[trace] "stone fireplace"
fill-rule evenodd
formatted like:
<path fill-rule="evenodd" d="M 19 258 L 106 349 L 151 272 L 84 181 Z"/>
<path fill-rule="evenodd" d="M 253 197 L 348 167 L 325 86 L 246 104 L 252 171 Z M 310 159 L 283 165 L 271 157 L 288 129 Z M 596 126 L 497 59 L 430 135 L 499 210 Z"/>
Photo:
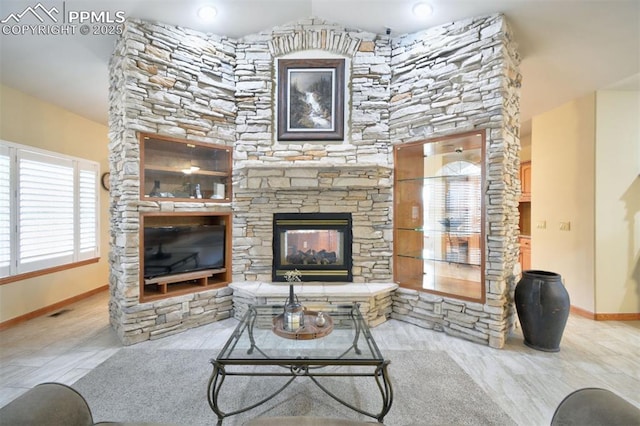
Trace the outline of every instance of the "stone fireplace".
<path fill-rule="evenodd" d="M 287 272 L 296 270 L 301 273 L 301 281 L 329 281 L 352 282 L 352 219 L 350 213 L 275 213 L 273 220 L 273 257 L 272 278 L 274 282 L 287 280 L 285 276 Z"/>
<path fill-rule="evenodd" d="M 266 302 L 273 298 L 248 296 L 248 288 L 260 293 L 260 285 L 274 282 L 273 215 L 282 213 L 351 214 L 351 278 L 343 293 L 345 300 L 359 300 L 354 294 L 366 292 L 365 304 L 376 305 L 375 322 L 390 317 L 500 348 L 515 319 L 512 298 L 517 260 L 519 173 L 518 56 L 503 15 L 492 15 L 451 23 L 414 34 L 395 37 L 347 28 L 315 18 L 304 19 L 236 40 L 157 23 L 128 20 L 110 63 L 110 169 L 113 183 L 111 193 L 110 313 L 112 325 L 125 345 L 159 337 L 238 314 L 234 298 Z M 401 288 L 392 297 L 375 286 L 392 283 L 393 228 L 393 145 L 475 129 L 487 130 L 487 238 L 486 303 L 479 304 Z M 147 212 L 221 212 L 232 212 L 232 282 L 229 287 L 140 304 L 139 283 L 139 242 L 140 216 Z M 138 131 L 233 147 L 233 199 L 231 203 L 150 202 L 140 198 Z M 294 59 L 311 52 L 320 58 L 346 58 L 345 140 L 332 142 L 278 141 L 276 125 L 277 108 L 276 65 L 280 58 Z M 323 291 L 306 287 L 317 295 Z"/>
<path fill-rule="evenodd" d="M 351 247 L 345 250 L 345 255 L 351 254 L 351 268 L 341 268 L 344 273 L 342 277 L 326 276 L 319 281 L 368 282 L 392 282 L 391 260 L 392 250 L 392 219 L 391 212 L 392 196 L 391 181 L 392 169 L 373 164 L 343 165 L 329 166 L 265 167 L 265 165 L 238 169 L 235 191 L 234 216 L 233 274 L 235 282 L 258 281 L 264 282 L 279 281 L 273 279 L 274 253 L 273 243 L 278 237 L 274 232 L 273 216 L 281 214 L 313 214 L 323 218 L 338 214 L 351 218 Z M 297 268 L 304 273 L 305 265 Z"/>

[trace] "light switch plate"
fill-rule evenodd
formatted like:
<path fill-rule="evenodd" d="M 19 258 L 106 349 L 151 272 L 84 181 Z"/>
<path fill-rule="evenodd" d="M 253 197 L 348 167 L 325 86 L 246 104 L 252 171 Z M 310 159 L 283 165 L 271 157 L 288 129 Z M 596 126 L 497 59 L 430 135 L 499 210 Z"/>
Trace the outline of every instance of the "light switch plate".
<path fill-rule="evenodd" d="M 559 229 L 562 231 L 570 231 L 570 222 L 566 221 L 568 222 L 560 222 L 559 225 Z"/>
<path fill-rule="evenodd" d="M 546 220 L 542 220 L 537 222 L 536 227 L 538 229 L 546 229 Z"/>

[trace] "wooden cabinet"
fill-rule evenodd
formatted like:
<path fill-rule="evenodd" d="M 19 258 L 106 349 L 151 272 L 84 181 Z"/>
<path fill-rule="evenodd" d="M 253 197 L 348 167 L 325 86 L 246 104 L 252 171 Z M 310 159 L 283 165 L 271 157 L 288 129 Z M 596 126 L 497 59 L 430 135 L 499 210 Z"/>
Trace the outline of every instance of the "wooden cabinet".
<path fill-rule="evenodd" d="M 141 156 L 141 198 L 147 200 L 171 199 L 176 201 L 231 202 L 231 187 L 232 153 L 231 148 L 221 145 L 202 143 L 148 134 L 140 134 Z"/>
<path fill-rule="evenodd" d="M 521 191 L 521 196 L 520 201 L 527 202 L 531 202 L 531 162 L 523 162 L 520 169 Z"/>
<path fill-rule="evenodd" d="M 519 204 L 519 211 L 520 217 L 519 222 L 520 236 L 520 253 L 519 260 L 522 270 L 526 270 L 531 269 L 531 183 L 531 162 L 523 162 L 521 165 L 520 174 L 522 193 Z"/>
<path fill-rule="evenodd" d="M 520 164 L 520 181 L 522 188 L 522 193 L 518 206 L 518 210 L 520 214 L 520 220 L 519 224 L 520 230 L 520 255 L 519 259 L 522 270 L 525 271 L 531 268 L 531 162 L 527 161 Z"/>
<path fill-rule="evenodd" d="M 519 231 L 520 235 L 531 236 L 531 202 L 519 202 Z"/>
<path fill-rule="evenodd" d="M 521 266 L 522 271 L 531 269 L 531 238 L 529 237 L 521 236 L 519 240 L 520 244 L 520 257 L 519 259 Z"/>
<path fill-rule="evenodd" d="M 395 167 L 394 174 L 394 281 L 404 287 L 444 294 L 470 300 L 482 300 L 484 293 L 484 199 L 482 195 L 484 176 L 484 132 L 471 132 L 454 136 L 400 145 L 394 148 Z"/>

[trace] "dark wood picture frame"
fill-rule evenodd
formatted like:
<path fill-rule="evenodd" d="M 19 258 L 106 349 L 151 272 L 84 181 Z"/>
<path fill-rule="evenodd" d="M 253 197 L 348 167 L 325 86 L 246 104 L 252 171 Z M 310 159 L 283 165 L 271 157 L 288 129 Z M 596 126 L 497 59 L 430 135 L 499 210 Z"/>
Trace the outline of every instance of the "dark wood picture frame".
<path fill-rule="evenodd" d="M 277 102 L 278 114 L 278 141 L 328 141 L 344 139 L 345 65 L 345 59 L 281 59 L 278 63 L 278 98 Z"/>

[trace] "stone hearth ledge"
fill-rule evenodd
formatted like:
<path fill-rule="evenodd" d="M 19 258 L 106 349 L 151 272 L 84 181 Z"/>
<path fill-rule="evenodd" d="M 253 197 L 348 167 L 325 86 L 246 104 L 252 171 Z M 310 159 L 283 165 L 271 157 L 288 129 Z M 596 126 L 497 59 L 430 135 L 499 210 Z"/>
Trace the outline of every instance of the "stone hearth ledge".
<path fill-rule="evenodd" d="M 392 295 L 399 286 L 394 283 L 333 283 L 312 282 L 295 284 L 295 293 L 300 301 L 309 309 L 315 310 L 326 304 L 342 304 L 359 303 L 362 314 L 370 327 L 374 327 L 386 321 L 391 316 L 393 300 Z M 231 282 L 228 286 L 233 289 L 234 318 L 242 319 L 250 304 L 284 304 L 289 292 L 289 284 L 285 282 L 277 283 L 255 281 Z"/>

